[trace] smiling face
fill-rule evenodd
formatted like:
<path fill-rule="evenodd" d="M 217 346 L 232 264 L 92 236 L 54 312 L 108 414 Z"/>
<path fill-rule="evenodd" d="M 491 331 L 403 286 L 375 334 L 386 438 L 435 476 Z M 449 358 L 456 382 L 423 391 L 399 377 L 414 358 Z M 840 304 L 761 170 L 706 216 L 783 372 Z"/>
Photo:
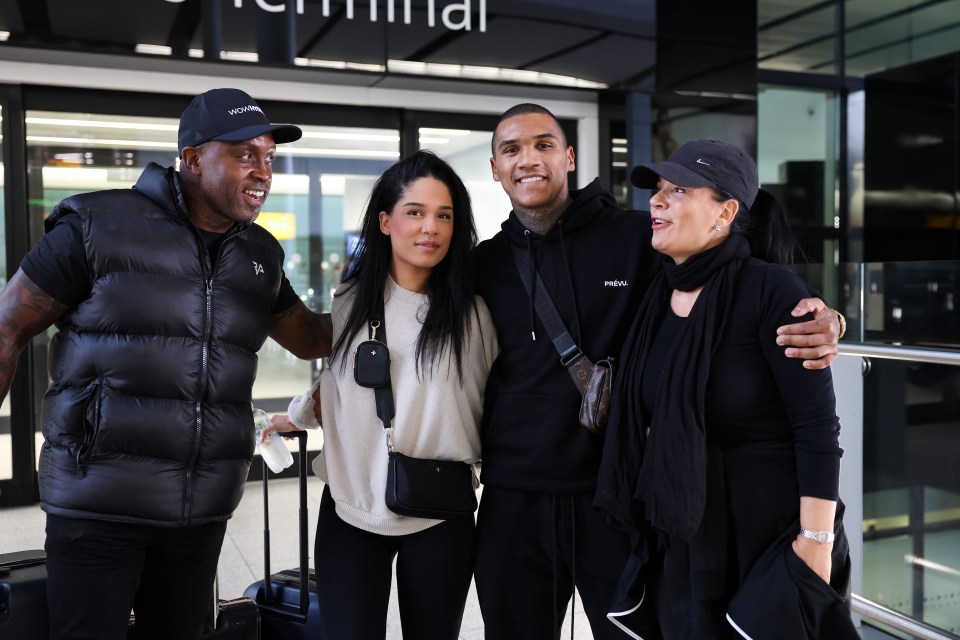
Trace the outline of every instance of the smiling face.
<path fill-rule="evenodd" d="M 494 180 L 500 182 L 518 216 L 534 218 L 548 218 L 551 224 L 569 203 L 568 173 L 575 169 L 573 148 L 566 145 L 565 136 L 554 118 L 542 113 L 531 113 L 512 117 L 500 123 L 494 135 L 494 156 L 490 159 Z"/>
<path fill-rule="evenodd" d="M 271 187 L 272 179 L 272 169 L 276 148 L 272 135 L 268 133 L 255 138 L 239 142 L 209 141 L 197 147 L 188 147 L 183 150 L 181 172 L 184 193 L 190 217 L 199 228 L 210 231 L 224 232 L 234 224 L 251 222 L 257 218 Z"/>
<path fill-rule="evenodd" d="M 729 234 L 731 224 L 740 206 L 736 200 L 716 201 L 713 190 L 709 187 L 690 188 L 680 187 L 660 177 L 655 193 L 650 199 L 650 209 L 653 229 L 652 246 L 657 250 L 672 258 L 677 265 L 690 257 L 722 243 Z M 718 223 L 722 229 L 717 231 Z"/>
<path fill-rule="evenodd" d="M 452 198 L 448 189 L 444 183 L 432 177 L 423 177 L 412 182 L 404 191 L 390 212 L 381 211 L 379 215 L 381 232 L 390 237 L 392 252 L 390 274 L 400 286 L 411 291 L 424 291 L 428 279 L 434 267 L 440 263 L 447 254 L 454 231 L 454 211 Z"/>

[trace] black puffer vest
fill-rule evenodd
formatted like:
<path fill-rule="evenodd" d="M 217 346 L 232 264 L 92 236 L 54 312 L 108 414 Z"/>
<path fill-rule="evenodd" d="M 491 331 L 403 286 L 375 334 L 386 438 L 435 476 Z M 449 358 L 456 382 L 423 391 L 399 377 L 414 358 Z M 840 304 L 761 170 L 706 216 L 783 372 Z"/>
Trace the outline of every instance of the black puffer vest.
<path fill-rule="evenodd" d="M 237 225 L 227 233 L 213 265 L 200 234 L 186 215 L 172 171 L 151 163 L 133 189 L 105 191 L 70 197 L 57 206 L 47 220 L 48 229 L 65 215 L 80 215 L 92 287 L 91 295 L 67 313 L 50 345 L 50 386 L 43 401 L 43 445 L 39 469 L 42 506 L 50 514 L 172 527 L 193 525 L 228 519 L 240 500 L 254 448 L 250 395 L 257 368 L 257 353 L 267 337 L 282 277 L 283 251 L 275 239 L 257 225 Z"/>

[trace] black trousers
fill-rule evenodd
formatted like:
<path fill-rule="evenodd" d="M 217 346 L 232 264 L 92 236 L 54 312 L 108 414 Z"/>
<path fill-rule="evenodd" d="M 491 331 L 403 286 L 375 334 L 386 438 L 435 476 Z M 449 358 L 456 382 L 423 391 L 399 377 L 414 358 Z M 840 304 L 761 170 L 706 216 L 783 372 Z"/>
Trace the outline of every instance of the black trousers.
<path fill-rule="evenodd" d="M 399 536 L 388 536 L 371 533 L 345 523 L 337 514 L 329 488 L 325 487 L 321 502 L 315 546 L 315 563 L 322 634 L 325 639 L 384 640 L 394 561 L 396 557 L 398 600 L 403 637 L 421 640 L 454 640 L 458 638 L 473 568 L 474 518 L 470 516 L 447 521 L 414 534 Z"/>
<path fill-rule="evenodd" d="M 595 640 L 624 640 L 623 632 L 607 619 L 617 583 L 629 553 L 629 537 L 608 525 L 592 506 L 592 493 L 574 494 L 550 494 L 509 490 L 485 486 L 478 511 L 475 580 L 487 640 L 555 640 L 559 635 L 564 616 L 575 587 L 579 593 Z"/>
<path fill-rule="evenodd" d="M 164 528 L 94 520 L 62 517 L 48 514 L 46 523 L 47 585 L 51 640 L 70 639 L 122 640 L 126 639 L 131 608 L 136 613 L 137 639 L 177 639 L 192 640 L 200 637 L 211 600 L 219 556 L 227 521 L 184 528 Z"/>

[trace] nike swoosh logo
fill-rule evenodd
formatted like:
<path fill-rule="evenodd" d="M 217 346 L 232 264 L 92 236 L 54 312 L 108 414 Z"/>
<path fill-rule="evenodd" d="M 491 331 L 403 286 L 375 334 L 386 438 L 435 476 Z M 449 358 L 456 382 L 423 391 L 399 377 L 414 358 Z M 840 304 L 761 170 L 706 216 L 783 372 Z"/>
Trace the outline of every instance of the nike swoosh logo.
<path fill-rule="evenodd" d="M 698 158 L 696 161 L 696 163 L 701 164 L 708 166 L 712 166 L 710 164 L 705 162 Z"/>

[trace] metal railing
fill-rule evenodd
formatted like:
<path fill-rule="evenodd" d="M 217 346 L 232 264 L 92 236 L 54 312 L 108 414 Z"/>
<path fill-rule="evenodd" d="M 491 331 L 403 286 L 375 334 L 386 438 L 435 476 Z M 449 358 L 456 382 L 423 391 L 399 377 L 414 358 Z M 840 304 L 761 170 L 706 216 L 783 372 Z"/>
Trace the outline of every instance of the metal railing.
<path fill-rule="evenodd" d="M 839 350 L 841 354 L 868 357 L 913 361 L 925 363 L 960 366 L 960 353 L 954 350 L 950 351 L 942 350 L 856 343 L 840 343 Z"/>
<path fill-rule="evenodd" d="M 906 633 L 919 640 L 960 640 L 960 636 L 930 625 L 884 606 L 857 594 L 851 594 L 851 610 L 869 621 L 876 622 L 899 632 Z M 841 343 L 840 352 L 845 355 L 859 356 L 866 359 L 865 367 L 869 367 L 869 358 L 879 358 L 955 366 L 960 366 L 960 353 L 952 351 L 907 347 L 892 345 L 876 345 L 856 343 Z"/>
<path fill-rule="evenodd" d="M 888 608 L 856 594 L 851 595 L 851 610 L 869 620 L 877 622 L 898 631 L 907 633 L 919 640 L 960 640 L 959 636 L 927 624 Z"/>

